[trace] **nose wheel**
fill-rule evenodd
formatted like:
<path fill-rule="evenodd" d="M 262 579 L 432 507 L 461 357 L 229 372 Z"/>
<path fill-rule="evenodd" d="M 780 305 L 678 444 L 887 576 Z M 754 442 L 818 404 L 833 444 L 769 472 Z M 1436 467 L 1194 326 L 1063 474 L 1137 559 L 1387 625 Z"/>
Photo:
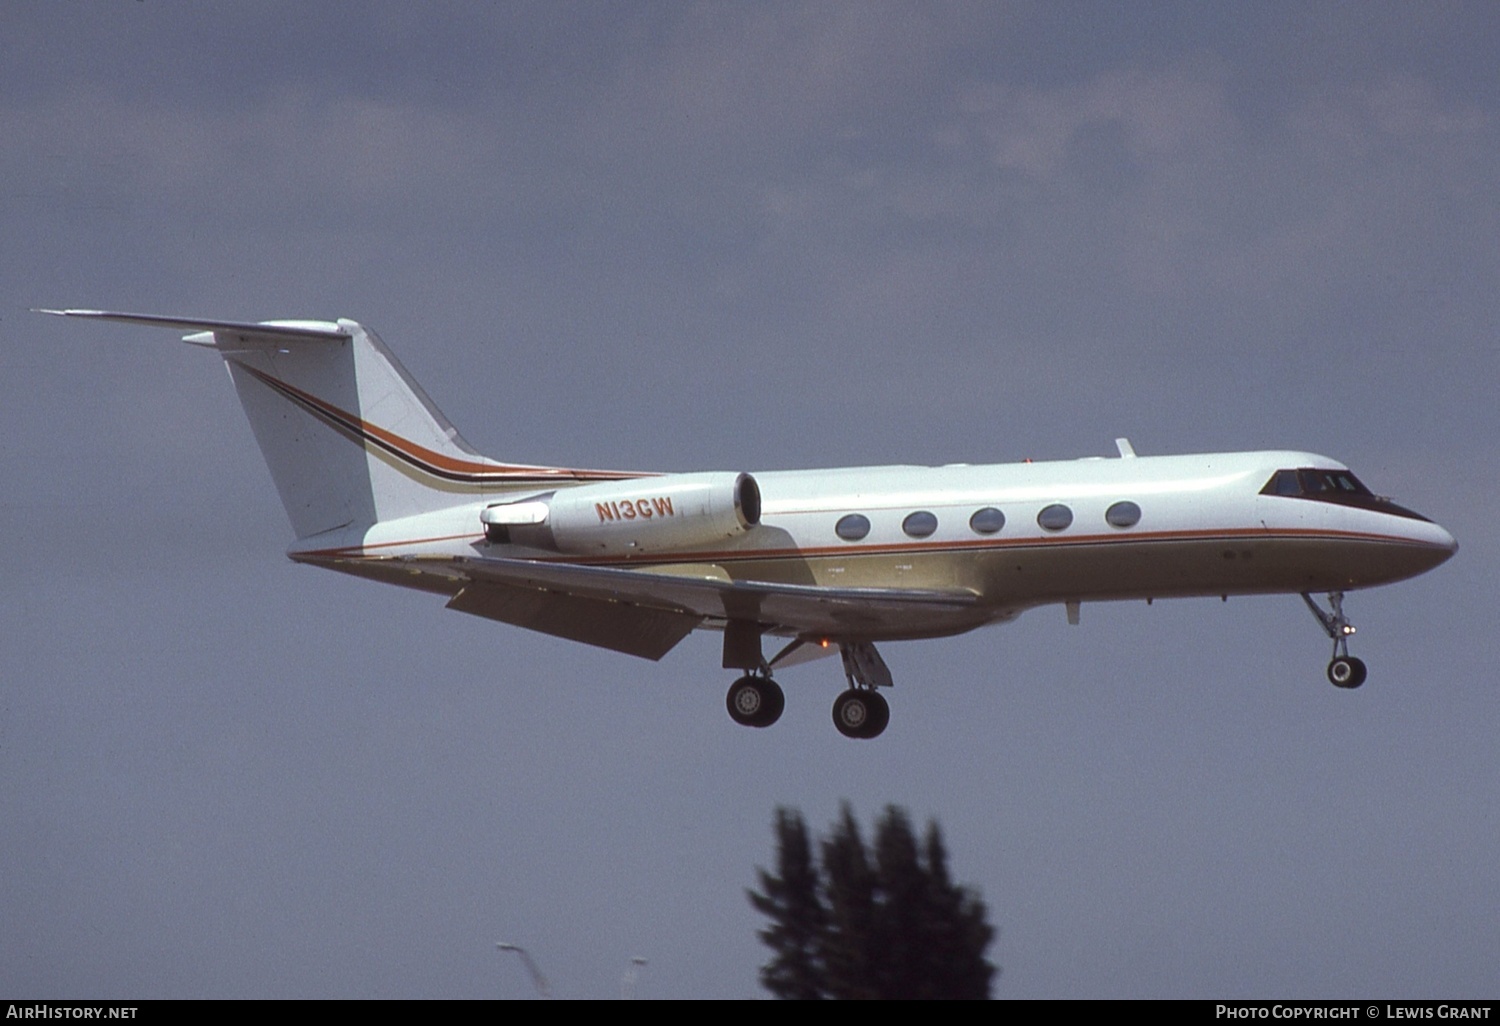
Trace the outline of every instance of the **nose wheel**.
<path fill-rule="evenodd" d="M 1349 689 L 1357 688 L 1366 680 L 1367 670 L 1365 663 L 1356 657 L 1337 656 L 1329 664 L 1327 670 L 1327 679 L 1337 687 Z"/>
<path fill-rule="evenodd" d="M 1342 608 L 1343 592 L 1337 591 L 1328 594 L 1329 610 L 1323 610 L 1308 593 L 1302 593 L 1302 597 L 1310 610 L 1333 642 L 1333 657 L 1327 667 L 1327 679 L 1338 688 L 1356 689 L 1366 681 L 1367 669 L 1363 661 L 1348 654 L 1348 637 L 1356 632 L 1345 616 Z"/>

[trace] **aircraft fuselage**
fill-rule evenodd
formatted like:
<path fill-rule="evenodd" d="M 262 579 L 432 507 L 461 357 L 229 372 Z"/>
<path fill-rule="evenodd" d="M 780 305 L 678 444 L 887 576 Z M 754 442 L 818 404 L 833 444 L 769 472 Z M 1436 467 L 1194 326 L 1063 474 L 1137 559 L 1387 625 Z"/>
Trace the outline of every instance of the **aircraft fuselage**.
<path fill-rule="evenodd" d="M 1306 452 L 1259 452 L 930 467 L 902 466 L 753 473 L 762 500 L 759 522 L 734 538 L 643 553 L 567 554 L 487 541 L 479 514 L 494 498 L 435 513 L 375 525 L 358 537 L 308 539 L 289 554 L 310 562 L 365 560 L 402 563 L 410 576 L 426 565 L 442 579 L 448 559 L 525 559 L 742 581 L 841 588 L 899 588 L 970 592 L 978 603 L 942 622 L 883 623 L 860 633 L 865 640 L 891 640 L 957 632 L 1013 618 L 1025 608 L 1052 603 L 1355 590 L 1412 577 L 1448 559 L 1457 545 L 1444 528 L 1378 499 L 1359 506 L 1263 492 L 1279 470 L 1316 469 L 1348 473 L 1341 463 Z M 627 521 L 618 500 L 598 514 L 624 532 L 664 513 L 651 476 L 637 478 L 640 510 Z"/>

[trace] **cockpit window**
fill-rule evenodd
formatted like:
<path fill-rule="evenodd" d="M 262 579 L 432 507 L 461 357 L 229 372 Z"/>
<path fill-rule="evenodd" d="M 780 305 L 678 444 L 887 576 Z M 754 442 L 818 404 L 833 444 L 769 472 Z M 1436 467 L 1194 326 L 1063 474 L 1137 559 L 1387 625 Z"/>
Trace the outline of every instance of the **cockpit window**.
<path fill-rule="evenodd" d="M 1427 519 L 1384 498 L 1376 496 L 1349 471 L 1313 468 L 1279 469 L 1261 490 L 1261 494 L 1314 500 L 1361 508 L 1419 520 Z"/>
<path fill-rule="evenodd" d="M 1265 488 L 1262 494 L 1272 494 L 1286 496 L 1297 496 L 1303 494 L 1297 471 L 1293 470 L 1279 470 Z"/>
<path fill-rule="evenodd" d="M 1369 496 L 1373 494 L 1348 471 L 1337 471 L 1304 469 L 1297 472 L 1304 494 L 1313 495 L 1324 493 Z"/>

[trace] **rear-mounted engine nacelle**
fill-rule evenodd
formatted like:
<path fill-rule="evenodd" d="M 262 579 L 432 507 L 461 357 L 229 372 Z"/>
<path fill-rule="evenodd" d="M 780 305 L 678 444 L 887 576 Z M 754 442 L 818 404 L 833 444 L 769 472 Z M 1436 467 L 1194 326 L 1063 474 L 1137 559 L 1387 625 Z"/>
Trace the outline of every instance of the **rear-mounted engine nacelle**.
<path fill-rule="evenodd" d="M 760 522 L 759 486 L 749 473 L 694 473 L 642 478 L 562 489 L 548 495 L 486 508 L 480 515 L 490 541 L 505 542 L 579 555 L 606 554 L 630 555 L 707 545 L 743 534 Z"/>

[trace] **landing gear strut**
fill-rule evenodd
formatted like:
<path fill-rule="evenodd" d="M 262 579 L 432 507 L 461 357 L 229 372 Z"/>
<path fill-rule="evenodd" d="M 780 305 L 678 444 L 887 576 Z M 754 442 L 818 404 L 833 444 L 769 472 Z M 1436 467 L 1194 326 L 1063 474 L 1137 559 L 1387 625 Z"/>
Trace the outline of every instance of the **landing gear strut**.
<path fill-rule="evenodd" d="M 1330 610 L 1325 612 L 1308 593 L 1302 593 L 1302 597 L 1327 634 L 1333 641 L 1333 657 L 1327 667 L 1327 679 L 1336 686 L 1347 689 L 1357 688 L 1366 681 L 1367 669 L 1363 661 L 1348 654 L 1348 637 L 1356 632 L 1344 614 L 1342 607 L 1343 591 L 1335 591 L 1328 594 Z"/>
<path fill-rule="evenodd" d="M 738 679 L 727 692 L 726 703 L 729 714 L 734 721 L 742 725 L 761 728 L 772 725 L 780 718 L 785 706 L 784 691 L 765 673 L 750 673 Z"/>

